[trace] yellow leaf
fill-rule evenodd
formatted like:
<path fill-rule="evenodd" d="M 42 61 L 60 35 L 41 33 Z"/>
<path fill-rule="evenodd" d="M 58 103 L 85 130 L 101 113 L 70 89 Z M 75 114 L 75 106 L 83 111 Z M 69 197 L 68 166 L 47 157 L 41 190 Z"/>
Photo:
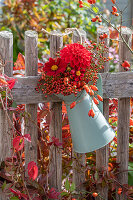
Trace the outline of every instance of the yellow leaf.
<path fill-rule="evenodd" d="M 45 17 L 39 19 L 40 23 L 42 21 L 47 21 L 47 18 Z"/>
<path fill-rule="evenodd" d="M 48 40 L 45 38 L 39 38 L 38 41 L 40 42 L 44 42 Z"/>
<path fill-rule="evenodd" d="M 34 13 L 38 20 L 40 20 L 40 18 L 39 14 L 35 11 Z"/>

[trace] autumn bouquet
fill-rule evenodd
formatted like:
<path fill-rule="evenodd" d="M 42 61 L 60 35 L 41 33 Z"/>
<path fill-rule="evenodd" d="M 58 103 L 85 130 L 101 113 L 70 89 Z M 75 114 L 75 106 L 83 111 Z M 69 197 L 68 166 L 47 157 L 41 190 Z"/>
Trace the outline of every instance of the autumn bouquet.
<path fill-rule="evenodd" d="M 99 100 L 102 101 L 102 98 L 99 93 L 100 90 L 102 95 L 102 83 L 101 78 L 98 73 L 99 70 L 103 68 L 104 64 L 108 59 L 103 56 L 108 49 L 105 45 L 104 41 L 102 41 L 98 44 L 90 42 L 84 44 L 84 46 L 79 43 L 68 44 L 61 50 L 57 53 L 56 58 L 49 58 L 49 62 L 46 62 L 42 70 L 42 75 L 39 81 L 37 91 L 41 90 L 45 96 L 55 94 L 64 101 L 66 105 L 71 134 L 72 135 L 73 147 L 75 152 L 82 153 L 93 151 L 104 146 L 112 140 L 114 136 L 114 132 L 113 131 L 104 117 L 102 113 L 102 107 L 100 104 Z M 100 138 L 97 141 L 96 138 Z"/>
<path fill-rule="evenodd" d="M 42 90 L 42 91 L 46 96 L 52 94 L 61 94 L 65 96 L 67 96 L 73 94 L 75 95 L 75 97 L 79 95 L 77 94 L 83 90 L 85 90 L 90 95 L 95 103 L 98 104 L 99 102 L 98 100 L 102 101 L 102 97 L 99 95 L 95 95 L 98 90 L 96 86 L 96 82 L 98 78 L 98 71 L 104 67 L 104 62 L 108 61 L 107 60 L 103 55 L 104 52 L 108 50 L 104 43 L 105 42 L 102 42 L 98 44 L 89 42 L 89 43 L 86 42 L 84 46 L 79 43 L 75 43 L 66 45 L 63 49 L 58 52 L 57 53 L 56 58 L 52 58 L 50 57 L 48 62 L 45 63 L 43 68 L 42 71 L 42 75 L 39 81 L 37 90 Z M 72 108 L 75 106 L 77 102 L 71 102 L 73 103 L 69 106 Z M 94 113 L 89 115 L 93 117 Z"/>

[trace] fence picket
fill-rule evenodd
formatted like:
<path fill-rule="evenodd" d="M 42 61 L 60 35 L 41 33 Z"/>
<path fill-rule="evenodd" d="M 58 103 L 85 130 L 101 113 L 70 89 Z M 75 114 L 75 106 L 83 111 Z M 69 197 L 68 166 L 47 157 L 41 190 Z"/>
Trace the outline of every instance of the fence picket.
<path fill-rule="evenodd" d="M 27 104 L 26 107 L 26 112 L 28 113 L 29 117 L 30 118 L 27 118 L 25 126 L 25 133 L 31 135 L 31 143 L 25 141 L 25 165 L 27 168 L 27 164 L 31 161 L 33 161 L 37 163 L 37 141 L 38 137 L 37 122 L 37 104 Z M 38 64 L 38 53 L 37 44 L 38 36 L 36 32 L 34 31 L 30 31 L 30 30 L 25 32 L 25 75 L 28 76 L 37 76 Z"/>
<path fill-rule="evenodd" d="M 6 75 L 11 77 L 13 73 L 13 36 L 11 32 L 3 31 L 1 32 L 0 33 L 0 54 L 1 58 L 5 61 L 4 72 Z M 4 160 L 7 157 L 11 155 L 11 137 L 12 137 L 11 133 L 12 127 L 9 125 L 8 120 L 6 114 L 6 113 L 1 107 L 0 109 L 0 162 Z"/>
<path fill-rule="evenodd" d="M 57 191 L 61 191 L 62 177 L 62 151 L 63 150 L 59 149 L 53 145 L 52 145 L 50 149 L 49 160 L 50 158 L 49 171 L 49 184 L 50 188 L 54 187 L 55 188 L 59 190 Z M 59 138 L 59 141 L 62 142 L 62 102 L 57 102 L 53 103 L 50 103 L 50 125 L 49 129 L 50 135 L 50 139 L 54 136 L 57 138 Z M 54 58 L 56 54 L 56 52 L 60 50 L 61 47 L 62 49 L 63 43 L 63 37 L 56 32 L 56 31 L 52 31 L 50 37 L 50 56 Z"/>
<path fill-rule="evenodd" d="M 129 129 L 130 111 L 130 98 L 119 98 L 118 101 L 118 119 L 117 138 L 117 163 L 119 163 L 119 170 L 118 179 L 120 184 L 128 184 L 128 170 L 129 152 Z M 125 70 L 121 66 L 121 65 L 125 59 L 130 61 L 131 57 L 131 55 L 125 44 L 121 41 L 120 43 L 119 41 L 119 61 L 120 59 L 119 71 L 124 72 Z M 132 31 L 128 28 L 122 28 L 121 32 L 123 37 L 129 45 L 130 46 L 131 46 L 132 40 Z M 116 195 L 116 199 L 119 200 L 126 200 L 127 198 L 127 196 L 126 195 L 122 193 L 121 195 Z"/>
<path fill-rule="evenodd" d="M 74 156 L 73 163 L 73 181 L 75 184 L 77 191 L 81 190 L 82 188 L 83 190 L 83 186 L 82 184 L 85 180 L 85 154 L 81 154 L 79 153 L 73 152 L 73 158 Z M 76 43 L 81 40 L 79 35 L 75 30 L 73 33 L 73 39 L 72 37 L 73 43 Z M 84 43 L 86 39 L 86 32 L 82 30 L 79 30 L 79 34 L 80 33 L 82 38 L 82 42 Z"/>
<path fill-rule="evenodd" d="M 105 170 L 105 174 L 108 168 L 108 155 L 109 147 L 107 144 L 106 146 L 96 151 L 96 167 L 98 170 L 99 171 Z M 99 40 L 99 36 L 102 34 L 106 33 L 108 36 L 108 37 L 105 41 L 105 45 L 108 46 L 109 46 L 109 29 L 105 27 L 106 28 L 98 28 L 97 31 L 97 40 Z M 109 118 L 109 99 L 104 99 L 103 102 L 103 112 L 104 116 L 108 122 Z M 100 187 L 102 186 L 97 185 L 98 192 L 99 192 L 101 196 L 105 199 L 108 199 L 108 189 L 107 185 L 104 187 Z M 107 62 L 104 66 L 104 70 L 100 72 L 108 72 L 109 70 L 109 65 Z M 107 57 L 109 56 L 108 53 L 104 53 L 104 56 Z M 99 199 L 99 198 L 100 197 L 96 198 Z"/>
<path fill-rule="evenodd" d="M 7 117 L 6 113 L 7 112 L 2 109 L 4 108 L 0 108 L 0 163 L 5 160 L 6 157 L 10 157 L 11 155 L 11 146 L 12 132 L 12 128 L 11 123 L 10 125 Z M 1 59 L 5 60 L 5 63 L 4 69 L 5 70 L 1 69 L 1 73 L 3 70 L 5 74 L 11 77 L 13 74 L 13 34 L 10 32 L 6 31 L 2 31 L 1 33 L 0 31 L 0 53 Z M 8 199 L 8 198 L 5 193 L 0 191 L 0 200 L 4 200 Z M 12 117 L 11 114 L 10 117 Z M 2 66 L 1 67 L 2 69 Z"/>

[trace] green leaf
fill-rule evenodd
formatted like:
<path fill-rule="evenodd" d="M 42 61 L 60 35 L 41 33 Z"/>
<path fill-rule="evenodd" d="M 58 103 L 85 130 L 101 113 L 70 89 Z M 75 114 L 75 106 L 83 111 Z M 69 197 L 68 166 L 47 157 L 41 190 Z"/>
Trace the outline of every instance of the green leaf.
<path fill-rule="evenodd" d="M 62 192 L 61 195 L 62 196 L 68 196 L 70 194 L 66 192 Z"/>
<path fill-rule="evenodd" d="M 6 186 L 6 182 L 5 180 L 2 186 L 2 190 L 3 192 Z"/>
<path fill-rule="evenodd" d="M 73 192 L 75 189 L 75 185 L 76 184 L 72 183 L 70 188 L 70 192 Z"/>
<path fill-rule="evenodd" d="M 13 102 L 11 107 L 16 108 L 17 106 L 16 102 L 15 101 Z"/>
<path fill-rule="evenodd" d="M 70 189 L 70 184 L 68 180 L 68 178 L 65 183 L 65 189 L 68 190 Z"/>
<path fill-rule="evenodd" d="M 128 176 L 128 184 L 131 186 L 133 186 L 133 162 L 129 162 L 128 171 L 129 169 Z"/>
<path fill-rule="evenodd" d="M 11 197 L 10 200 L 19 200 L 19 198 L 17 197 Z"/>

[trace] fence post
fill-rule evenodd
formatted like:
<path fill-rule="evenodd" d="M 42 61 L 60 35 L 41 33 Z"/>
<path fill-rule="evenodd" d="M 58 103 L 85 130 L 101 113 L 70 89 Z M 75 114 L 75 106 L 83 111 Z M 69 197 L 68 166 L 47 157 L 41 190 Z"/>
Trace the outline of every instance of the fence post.
<path fill-rule="evenodd" d="M 33 161 L 37 163 L 37 141 L 38 137 L 37 122 L 37 104 L 27 104 L 26 107 L 26 112 L 27 112 L 29 116 L 26 120 L 25 123 L 26 123 L 25 128 L 25 133 L 31 135 L 31 143 L 25 141 L 25 165 L 27 168 L 27 164 L 31 161 Z M 37 44 L 38 36 L 36 32 L 30 30 L 25 32 L 25 75 L 28 76 L 35 76 L 37 75 L 38 67 L 38 53 Z"/>
<path fill-rule="evenodd" d="M 118 180 L 121 185 L 126 184 L 128 184 L 128 170 L 129 150 L 129 129 L 130 111 L 130 98 L 119 98 L 118 101 L 118 120 L 117 139 L 117 163 L 119 163 L 119 169 Z M 124 72 L 125 70 L 121 66 L 121 65 L 125 59 L 126 60 L 130 61 L 131 59 L 131 54 L 126 46 L 123 41 L 119 42 L 119 59 L 120 63 L 119 67 L 119 71 Z M 122 35 L 126 41 L 129 45 L 131 48 L 132 38 L 132 31 L 128 28 L 124 27 L 126 28 L 122 28 L 121 31 Z M 123 192 L 120 196 L 116 195 L 117 200 L 126 200 L 127 198 L 125 194 L 124 196 Z M 121 41 L 121 37 L 119 37 L 120 39 Z"/>
<path fill-rule="evenodd" d="M 5 160 L 6 157 L 10 157 L 12 152 L 11 150 L 12 144 L 11 146 L 12 140 L 12 131 L 13 131 L 11 127 L 7 118 L 7 116 L 3 108 L 0 108 L 0 163 Z M 13 36 L 11 32 L 6 31 L 2 31 L 1 33 L 0 31 L 0 52 L 1 60 L 2 58 L 5 62 L 5 66 L 1 66 L 1 68 L 4 67 L 4 72 L 7 76 L 11 77 L 13 74 Z M 5 193 L 0 190 L 0 200 L 7 200 L 8 198 L 8 197 Z M 11 114 L 10 117 L 12 117 Z M 2 73 L 2 68 L 1 71 Z"/>
<path fill-rule="evenodd" d="M 59 190 L 57 191 L 61 191 L 62 177 L 62 150 L 53 145 L 50 147 L 49 160 L 49 182 L 50 188 L 54 187 L 55 188 Z M 59 141 L 62 142 L 62 102 L 57 102 L 53 103 L 50 103 L 50 125 L 49 129 L 50 135 L 50 139 L 54 136 L 57 138 L 59 138 Z M 63 46 L 63 37 L 56 31 L 52 31 L 50 37 L 50 56 L 54 58 L 57 51 L 59 51 Z"/>
<path fill-rule="evenodd" d="M 81 190 L 82 188 L 83 190 L 83 186 L 82 184 L 85 180 L 85 154 L 84 154 L 73 152 L 73 159 L 74 157 L 73 162 L 73 181 L 75 184 L 77 191 Z M 76 42 L 80 41 L 80 37 L 76 31 L 73 32 L 73 37 L 72 39 L 73 43 L 78 43 Z M 86 32 L 82 30 L 79 30 L 79 34 L 80 33 L 82 38 L 82 42 L 85 42 L 86 38 Z"/>
<path fill-rule="evenodd" d="M 106 146 L 96 151 L 96 168 L 97 168 L 99 172 L 105 170 L 105 174 L 107 172 L 108 168 L 108 155 L 109 147 L 107 144 Z M 109 46 L 109 29 L 106 27 L 104 28 L 98 28 L 97 31 L 97 41 L 99 41 L 99 37 L 101 34 L 106 33 L 108 36 L 107 40 L 106 38 L 105 41 L 105 45 L 108 46 Z M 108 122 L 109 118 L 109 99 L 104 99 L 103 102 L 103 112 L 104 116 Z M 105 199 L 108 199 L 108 189 L 107 184 L 104 188 L 98 185 L 97 186 L 98 192 L 99 192 L 101 196 Z M 105 67 L 103 71 L 100 72 L 108 72 L 109 70 L 109 63 L 107 63 L 103 66 Z M 105 53 L 104 56 L 107 57 L 109 56 L 108 53 Z M 100 197 L 96 198 L 99 199 L 99 198 Z"/>
<path fill-rule="evenodd" d="M 13 74 L 13 36 L 11 32 L 6 31 L 2 31 L 1 33 L 0 31 L 0 54 L 1 58 L 5 61 L 4 72 L 7 76 L 11 77 Z M 2 107 L 1 109 L 0 107 L 0 162 L 4 160 L 7 157 L 11 156 L 11 146 L 12 130 L 11 126 L 9 124 L 6 113 L 5 112 Z"/>

